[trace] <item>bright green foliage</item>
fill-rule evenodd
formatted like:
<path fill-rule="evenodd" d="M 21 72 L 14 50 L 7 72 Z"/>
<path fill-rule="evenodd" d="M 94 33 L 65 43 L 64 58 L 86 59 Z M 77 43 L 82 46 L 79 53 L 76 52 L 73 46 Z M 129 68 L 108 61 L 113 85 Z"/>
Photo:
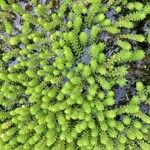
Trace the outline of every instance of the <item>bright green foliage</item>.
<path fill-rule="evenodd" d="M 147 38 L 148 43 L 150 44 L 150 33 L 149 31 Z"/>
<path fill-rule="evenodd" d="M 84 0 L 62 0 L 61 2 L 52 0 L 42 3 L 37 0 L 32 0 L 24 7 L 22 3 L 17 2 L 13 0 L 8 1 L 0 0 L 0 19 L 1 23 L 0 28 L 0 47 L 1 51 L 0 56 L 0 149 L 5 150 L 33 150 L 124 150 L 128 149 L 133 150 L 139 149 L 139 145 L 142 150 L 149 150 L 150 120 L 149 114 L 142 113 L 140 106 L 143 103 L 150 105 L 149 97 L 150 93 L 150 87 L 139 81 L 136 84 L 136 94 L 129 99 L 127 94 L 128 103 L 122 106 L 116 103 L 116 98 L 115 87 L 124 87 L 128 82 L 126 77 L 128 73 L 129 64 L 142 60 L 146 56 L 145 49 L 134 47 L 133 44 L 140 45 L 150 43 L 150 32 L 146 36 L 141 33 L 132 32 L 138 23 L 149 17 L 150 11 L 150 4 L 148 3 L 125 0 Z M 114 20 L 109 15 L 112 9 L 117 14 Z M 19 28 L 14 24 L 18 15 L 20 17 Z"/>

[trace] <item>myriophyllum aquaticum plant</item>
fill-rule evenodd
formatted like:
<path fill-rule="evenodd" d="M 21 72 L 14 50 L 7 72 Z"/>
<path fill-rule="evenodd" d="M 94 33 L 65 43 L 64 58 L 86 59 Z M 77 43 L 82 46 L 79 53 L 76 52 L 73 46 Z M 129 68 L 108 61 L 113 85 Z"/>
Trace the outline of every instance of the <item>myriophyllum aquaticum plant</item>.
<path fill-rule="evenodd" d="M 144 85 L 140 80 L 136 84 L 135 95 L 129 97 L 128 103 L 122 105 L 118 105 L 115 100 L 116 96 L 115 89 L 116 86 L 123 87 L 128 84 L 127 74 L 131 63 L 142 60 L 145 56 L 145 50 L 140 47 L 141 44 L 150 43 L 150 33 L 145 34 L 135 31 L 136 24 L 148 18 L 150 14 L 150 3 L 144 0 L 140 2 L 136 1 L 120 0 L 116 1 L 112 0 L 89 0 L 83 1 L 79 0 L 47 1 L 45 3 L 35 0 L 28 2 L 29 9 L 20 2 L 0 0 L 0 47 L 1 51 L 0 56 L 0 124 L 0 149 L 5 150 L 21 150 L 19 149 L 28 150 L 107 150 L 146 150 L 150 149 L 149 139 L 150 135 L 150 119 L 149 114 L 143 113 L 140 107 L 142 102 L 149 106 L 150 85 Z M 18 15 L 20 18 L 20 28 L 16 28 L 14 21 Z M 115 17 L 107 15 L 112 12 L 115 13 Z M 109 38 L 111 41 L 111 46 L 109 46 Z"/>

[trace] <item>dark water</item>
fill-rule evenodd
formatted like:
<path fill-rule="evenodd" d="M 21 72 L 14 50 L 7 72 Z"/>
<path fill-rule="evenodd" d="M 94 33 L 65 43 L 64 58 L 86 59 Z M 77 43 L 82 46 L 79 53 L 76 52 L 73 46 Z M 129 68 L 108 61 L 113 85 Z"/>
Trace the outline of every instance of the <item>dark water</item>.
<path fill-rule="evenodd" d="M 90 60 L 89 52 L 89 48 L 91 47 L 87 46 L 83 48 L 83 54 L 81 59 L 82 61 L 82 63 L 87 64 L 89 64 Z"/>

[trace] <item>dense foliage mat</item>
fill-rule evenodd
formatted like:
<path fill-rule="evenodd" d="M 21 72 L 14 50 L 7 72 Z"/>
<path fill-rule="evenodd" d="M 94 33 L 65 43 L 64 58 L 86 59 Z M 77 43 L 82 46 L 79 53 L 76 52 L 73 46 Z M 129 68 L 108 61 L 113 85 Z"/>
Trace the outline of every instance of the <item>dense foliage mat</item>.
<path fill-rule="evenodd" d="M 26 0 L 0 0 L 0 94 L 0 150 L 88 150 L 150 150 L 150 114 L 142 111 L 141 104 L 150 106 L 150 85 L 148 82 L 142 83 L 139 79 L 135 84 L 135 93 L 131 95 L 126 94 L 125 103 L 117 102 L 115 89 L 118 87 L 124 87 L 129 84 L 127 77 L 131 64 L 141 61 L 146 57 L 146 50 L 141 46 L 150 44 L 150 31 L 142 32 L 138 25 L 147 21 L 150 17 L 150 3 L 147 1 L 108 0 L 64 0 L 60 1 L 56 0 L 43 1 L 33 0 L 30 1 Z"/>

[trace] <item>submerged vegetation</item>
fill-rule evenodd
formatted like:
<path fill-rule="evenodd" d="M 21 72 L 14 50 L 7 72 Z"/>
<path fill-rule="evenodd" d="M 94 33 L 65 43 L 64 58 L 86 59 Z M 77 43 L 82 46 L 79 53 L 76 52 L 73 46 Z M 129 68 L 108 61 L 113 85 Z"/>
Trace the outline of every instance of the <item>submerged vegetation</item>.
<path fill-rule="evenodd" d="M 25 0 L 0 0 L 0 94 L 0 149 L 3 150 L 102 150 L 150 150 L 150 114 L 149 110 L 150 102 L 150 79 L 147 72 L 147 80 L 143 82 L 143 79 L 138 78 L 134 82 L 134 93 L 130 94 L 132 89 L 130 88 L 124 95 L 123 100 L 117 101 L 117 89 L 127 87 L 130 83 L 129 77 L 132 70 L 132 65 L 143 61 L 150 56 L 148 52 L 148 44 L 150 44 L 150 26 L 144 33 L 141 28 L 141 24 L 150 24 L 150 3 L 145 0 L 138 1 L 118 0 L 64 0 L 60 1 L 56 0 L 43 1 L 33 0 L 29 1 Z M 147 112 L 143 111 L 144 105 L 148 110 Z"/>

